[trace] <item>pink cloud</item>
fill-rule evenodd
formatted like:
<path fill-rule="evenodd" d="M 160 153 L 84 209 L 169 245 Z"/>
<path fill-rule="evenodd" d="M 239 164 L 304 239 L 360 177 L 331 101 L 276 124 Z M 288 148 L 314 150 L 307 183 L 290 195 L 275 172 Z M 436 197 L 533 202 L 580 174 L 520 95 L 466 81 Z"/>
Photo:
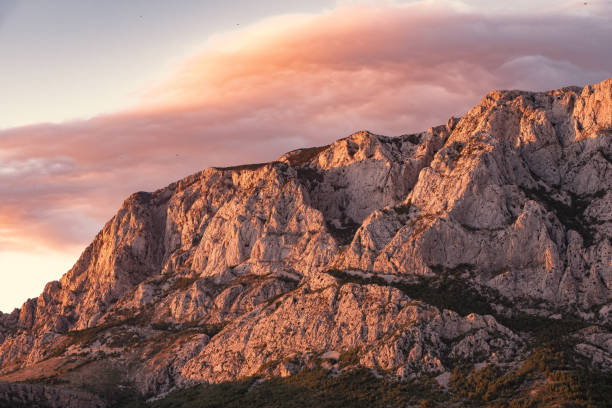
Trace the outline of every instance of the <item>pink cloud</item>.
<path fill-rule="evenodd" d="M 612 32 L 605 10 L 598 16 L 568 14 L 561 9 L 545 14 L 525 15 L 460 13 L 423 2 L 405 6 L 387 7 L 344 6 L 322 15 L 276 17 L 232 35 L 224 35 L 211 40 L 211 45 L 185 63 L 171 79 L 149 91 L 147 103 L 137 110 L 68 123 L 36 125 L 0 131 L 0 248 L 30 249 L 37 245 L 57 248 L 86 244 L 131 191 L 155 189 L 204 167 L 273 160 L 284 152 L 299 147 L 324 144 L 362 128 L 389 135 L 416 131 L 445 122 L 449 116 L 462 114 L 492 88 L 548 89 L 572 84 L 582 85 L 612 76 L 612 55 L 606 48 Z"/>

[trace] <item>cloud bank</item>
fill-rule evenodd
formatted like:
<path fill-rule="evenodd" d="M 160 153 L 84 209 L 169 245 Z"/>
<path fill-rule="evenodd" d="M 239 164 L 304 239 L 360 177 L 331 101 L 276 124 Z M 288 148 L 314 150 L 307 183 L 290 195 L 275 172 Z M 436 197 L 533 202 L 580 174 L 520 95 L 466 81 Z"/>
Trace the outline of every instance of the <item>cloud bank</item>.
<path fill-rule="evenodd" d="M 388 136 L 417 131 L 445 122 L 450 115 L 462 115 L 489 90 L 516 88 L 540 90 L 597 82 L 612 75 L 612 54 L 608 49 L 612 31 L 610 9 L 602 5 L 595 13 L 587 13 L 572 4 L 531 14 L 480 12 L 473 8 L 448 8 L 434 2 L 418 2 L 405 5 L 369 6 L 348 4 L 323 14 L 276 16 L 237 32 L 212 37 L 200 53 L 184 63 L 167 82 L 151 87 L 139 109 L 61 124 L 42 124 L 0 131 L 0 250 L 34 251 L 43 248 L 59 249 L 86 245 L 105 220 L 109 219 L 127 195 L 137 190 L 152 190 L 206 167 L 273 160 L 286 151 L 300 147 L 325 144 L 363 128 Z"/>

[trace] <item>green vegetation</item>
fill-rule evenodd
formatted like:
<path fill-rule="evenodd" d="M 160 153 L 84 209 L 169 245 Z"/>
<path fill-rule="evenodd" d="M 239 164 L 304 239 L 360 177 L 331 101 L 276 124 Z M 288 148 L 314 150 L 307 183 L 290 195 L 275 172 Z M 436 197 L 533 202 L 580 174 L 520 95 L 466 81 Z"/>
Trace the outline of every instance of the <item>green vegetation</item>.
<path fill-rule="evenodd" d="M 528 333 L 533 348 L 528 358 L 519 368 L 511 370 L 492 365 L 476 370 L 464 365 L 455 366 L 450 385 L 450 395 L 457 406 L 510 407 L 514 408 L 541 407 L 612 407 L 612 374 L 588 370 L 584 360 L 574 352 L 575 340 L 570 335 L 590 324 L 580 319 L 569 316 L 559 319 L 551 319 L 517 312 L 511 317 L 498 314 L 490 305 L 491 300 L 509 306 L 509 301 L 493 291 L 482 289 L 482 293 L 459 280 L 459 276 L 471 270 L 472 265 L 462 265 L 452 269 L 433 266 L 439 277 L 432 279 L 425 279 L 417 283 L 409 284 L 395 282 L 389 283 L 383 279 L 375 276 L 367 278 L 337 270 L 330 270 L 326 272 L 335 277 L 341 285 L 348 283 L 371 284 L 395 287 L 409 296 L 440 308 L 453 310 L 463 315 L 470 313 L 491 314 L 501 323 L 517 332 Z M 430 400 L 420 405 L 425 406 L 435 406 L 436 400 Z"/>
<path fill-rule="evenodd" d="M 103 324 L 98 326 L 81 330 L 74 330 L 67 333 L 70 340 L 69 345 L 80 344 L 84 346 L 88 346 L 92 343 L 97 339 L 99 334 L 111 328 L 119 325 L 119 321 L 115 324 L 111 323 L 107 324 Z"/>
<path fill-rule="evenodd" d="M 421 134 L 409 134 L 407 135 L 402 135 L 402 139 L 408 140 L 410 143 L 415 144 L 415 145 L 420 143 L 421 136 L 419 135 Z M 400 141 L 398 137 L 398 142 L 400 142 Z"/>
<path fill-rule="evenodd" d="M 547 210 L 555 214 L 557 218 L 567 229 L 571 229 L 579 233 L 583 239 L 584 247 L 587 248 L 594 243 L 595 236 L 595 232 L 589 225 L 589 221 L 585 217 L 584 212 L 593 199 L 600 198 L 605 195 L 605 190 L 601 190 L 593 194 L 585 195 L 581 196 L 571 193 L 570 194 L 571 201 L 569 205 L 554 199 L 548 191 L 542 188 L 536 189 L 523 188 L 523 192 L 531 199 L 541 202 Z"/>
<path fill-rule="evenodd" d="M 238 171 L 245 170 L 256 170 L 267 165 L 272 163 L 267 162 L 265 163 L 257 163 L 241 165 L 236 166 L 224 167 L 214 167 L 215 169 L 220 170 Z"/>
<path fill-rule="evenodd" d="M 137 391 L 134 385 L 130 382 L 124 380 L 123 374 L 120 370 L 110 367 L 106 367 L 97 369 L 97 375 L 95 381 L 84 384 L 83 388 L 88 392 L 98 396 L 105 401 L 108 402 L 110 407 L 115 408 L 128 408 L 132 407 L 137 408 L 143 408 L 149 406 L 144 403 L 144 399 Z"/>
<path fill-rule="evenodd" d="M 453 276 L 471 268 L 471 265 L 461 265 L 456 268 L 446 271 L 437 278 L 433 279 L 424 279 L 420 282 L 411 284 L 400 282 L 389 282 L 379 277 L 374 276 L 367 278 L 350 274 L 340 270 L 331 269 L 325 272 L 338 279 L 341 286 L 346 283 L 373 284 L 384 286 L 391 286 L 398 289 L 411 298 L 423 301 L 439 308 L 452 310 L 464 316 L 471 313 L 488 314 L 495 314 L 494 310 L 489 304 L 487 298 L 465 282 Z"/>
<path fill-rule="evenodd" d="M 329 144 L 324 146 L 315 147 L 309 148 L 304 148 L 297 151 L 290 156 L 288 160 L 291 166 L 299 166 L 305 164 L 309 162 L 316 157 L 323 151 L 329 147 Z"/>
<path fill-rule="evenodd" d="M 145 309 L 141 312 L 132 314 L 130 311 L 125 310 L 117 311 L 116 314 L 117 319 L 101 324 L 97 326 L 81 330 L 74 330 L 66 333 L 70 340 L 68 346 L 75 344 L 80 344 L 84 346 L 91 345 L 96 340 L 100 339 L 100 334 L 111 329 L 122 326 L 138 326 L 148 321 L 151 312 Z"/>
<path fill-rule="evenodd" d="M 550 344 L 560 348 L 567 348 L 571 345 L 568 339 L 568 335 L 588 326 L 589 324 L 577 318 L 570 316 L 560 319 L 553 319 L 521 313 L 517 313 L 514 317 L 509 317 L 494 315 L 499 322 L 509 328 L 516 332 L 526 332 L 531 334 L 533 338 L 533 345 L 540 346 L 544 344 Z"/>
<path fill-rule="evenodd" d="M 346 350 L 341 353 L 338 360 L 340 367 L 342 367 L 358 365 L 360 361 L 359 354 L 360 350 L 359 346 L 351 349 Z"/>
<path fill-rule="evenodd" d="M 338 376 L 330 376 L 328 372 L 320 368 L 315 368 L 303 371 L 290 377 L 265 380 L 250 378 L 237 381 L 210 385 L 202 385 L 172 393 L 165 398 L 148 405 L 152 408 L 168 408 L 172 407 L 191 408 L 200 407 L 217 408 L 266 407 L 283 408 L 298 407 L 302 408 L 315 407 L 327 408 L 336 407 L 405 407 L 407 402 L 418 404 L 424 401 L 442 401 L 446 398 L 435 381 L 428 379 L 399 382 L 378 378 L 367 369 L 356 369 Z M 143 407 L 146 405 L 124 405 L 120 407 Z"/>
<path fill-rule="evenodd" d="M 73 330 L 66 333 L 66 339 L 59 344 L 56 348 L 45 357 L 50 358 L 63 355 L 70 346 L 78 344 L 84 347 L 89 346 L 97 340 L 101 339 L 101 334 L 118 326 L 135 324 L 141 318 L 140 314 L 130 317 L 125 317 L 95 326 L 90 328 L 79 330 Z"/>
<path fill-rule="evenodd" d="M 535 347 L 520 368 L 505 372 L 495 365 L 490 365 L 478 370 L 470 370 L 465 367 L 455 367 L 451 378 L 450 387 L 454 401 L 469 401 L 471 406 L 524 408 L 539 407 L 609 407 L 612 403 L 612 375 L 608 373 L 595 372 L 580 368 L 567 362 L 572 359 L 565 353 L 550 345 Z"/>
<path fill-rule="evenodd" d="M 112 334 L 106 343 L 109 347 L 114 348 L 120 348 L 131 347 L 144 340 L 145 339 L 136 332 L 129 330 L 117 330 L 112 332 Z"/>
<path fill-rule="evenodd" d="M 123 325 L 129 325 L 134 323 L 136 317 L 107 323 L 94 327 L 81 330 L 75 330 L 71 331 L 66 334 L 67 338 L 55 349 L 51 351 L 47 358 L 55 357 L 63 355 L 70 346 L 78 344 L 82 347 L 90 346 L 97 340 L 102 340 L 102 333 Z M 140 341 L 140 337 L 135 333 L 127 332 L 113 334 L 108 341 L 109 347 L 123 347 L 127 345 L 132 345 Z"/>
<path fill-rule="evenodd" d="M 220 332 L 229 322 L 213 323 L 201 323 L 197 321 L 183 323 L 175 324 L 164 322 L 157 322 L 152 324 L 151 327 L 156 330 L 164 331 L 181 334 L 196 333 L 202 333 L 206 334 L 211 338 Z"/>
<path fill-rule="evenodd" d="M 169 291 L 184 290 L 190 287 L 193 283 L 199 279 L 199 276 L 195 275 L 195 276 L 184 277 L 180 277 L 175 280 L 169 289 Z"/>
<path fill-rule="evenodd" d="M 411 206 L 410 202 L 406 204 L 403 204 L 397 205 L 394 207 L 391 208 L 398 214 L 409 214 Z"/>
<path fill-rule="evenodd" d="M 297 174 L 298 178 L 302 183 L 306 184 L 310 184 L 314 183 L 314 184 L 322 182 L 324 179 L 324 175 L 315 169 L 308 167 L 297 167 Z"/>
<path fill-rule="evenodd" d="M 341 286 L 347 283 L 366 284 L 371 284 L 394 287 L 413 299 L 422 301 L 438 308 L 451 310 L 463 316 L 473 313 L 484 315 L 492 315 L 502 324 L 516 332 L 528 332 L 533 338 L 537 346 L 551 341 L 559 346 L 571 333 L 588 326 L 583 320 L 569 316 L 562 319 L 554 319 L 526 314 L 521 312 L 515 312 L 513 316 L 500 315 L 490 304 L 494 302 L 508 306 L 512 306 L 511 302 L 495 291 L 489 288 L 482 288 L 482 293 L 465 281 L 459 278 L 461 274 L 472 271 L 473 265 L 463 264 L 451 269 L 434 266 L 430 267 L 439 275 L 435 278 L 424 278 L 416 283 L 388 282 L 380 277 L 374 276 L 367 278 L 334 269 L 326 271 L 329 275 L 335 276 Z"/>
<path fill-rule="evenodd" d="M 331 222 L 327 222 L 326 226 L 329 232 L 340 245 L 348 245 L 352 240 L 360 225 L 351 220 L 340 228 L 335 227 Z"/>

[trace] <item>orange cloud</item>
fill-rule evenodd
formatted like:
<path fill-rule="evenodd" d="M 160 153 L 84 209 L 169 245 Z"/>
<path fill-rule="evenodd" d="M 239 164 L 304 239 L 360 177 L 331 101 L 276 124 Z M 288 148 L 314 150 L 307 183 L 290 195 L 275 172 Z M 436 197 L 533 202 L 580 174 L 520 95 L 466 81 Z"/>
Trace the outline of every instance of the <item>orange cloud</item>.
<path fill-rule="evenodd" d="M 147 100 L 139 109 L 70 123 L 36 125 L 0 131 L 0 247 L 30 250 L 36 245 L 58 248 L 85 244 L 118 207 L 122 199 L 135 190 L 152 190 L 205 167 L 272 160 L 284 152 L 299 147 L 324 144 L 362 128 L 389 135 L 416 131 L 445 122 L 450 115 L 461 115 L 491 88 L 547 89 L 572 84 L 580 85 L 612 76 L 612 55 L 606 47 L 612 32 L 605 10 L 600 16 L 568 14 L 561 9 L 544 14 L 520 15 L 452 11 L 428 2 L 385 7 L 345 6 L 321 15 L 283 16 L 269 19 L 237 33 L 214 37 L 200 54 L 187 61 L 168 82 L 154 87 L 146 96 Z"/>

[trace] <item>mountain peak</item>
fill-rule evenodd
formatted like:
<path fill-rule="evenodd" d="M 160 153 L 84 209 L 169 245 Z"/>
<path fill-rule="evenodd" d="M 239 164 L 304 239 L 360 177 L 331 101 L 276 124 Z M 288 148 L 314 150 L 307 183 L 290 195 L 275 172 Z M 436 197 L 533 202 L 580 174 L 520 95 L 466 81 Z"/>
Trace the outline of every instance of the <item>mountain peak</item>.
<path fill-rule="evenodd" d="M 542 327 L 568 327 L 561 335 L 574 357 L 593 369 L 612 370 L 612 332 L 612 78 L 584 88 L 568 87 L 549 92 L 493 91 L 465 115 L 420 133 L 389 137 L 362 130 L 325 146 L 294 150 L 269 163 L 206 169 L 153 193 L 139 192 L 130 196 L 61 281 L 49 283 L 41 295 L 10 315 L 0 315 L 0 381 L 51 381 L 69 388 L 95 388 L 100 375 L 106 381 L 115 378 L 140 395 L 156 396 L 197 383 L 214 383 L 258 376 L 265 378 L 290 376 L 316 369 L 338 378 L 359 366 L 391 380 L 436 377 L 443 386 L 461 364 L 490 365 L 501 373 L 522 366 L 539 340 Z M 521 376 L 524 387 L 534 385 Z"/>

